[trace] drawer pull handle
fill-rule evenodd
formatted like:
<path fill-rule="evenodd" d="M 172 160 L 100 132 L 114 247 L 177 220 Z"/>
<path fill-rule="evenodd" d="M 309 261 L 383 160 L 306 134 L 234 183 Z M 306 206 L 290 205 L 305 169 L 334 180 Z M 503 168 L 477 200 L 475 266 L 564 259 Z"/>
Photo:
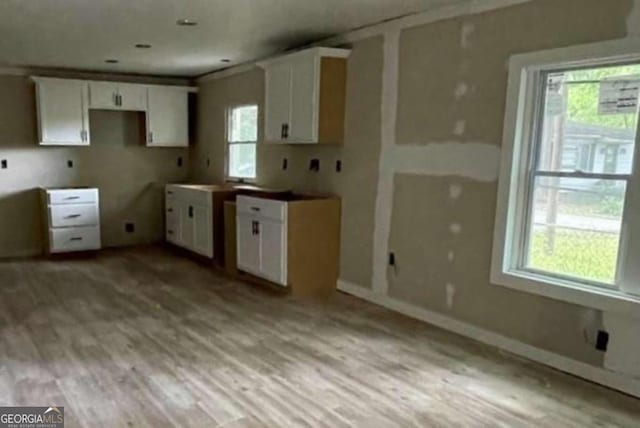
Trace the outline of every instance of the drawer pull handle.
<path fill-rule="evenodd" d="M 66 197 L 65 200 L 76 200 L 81 198 L 78 196 L 68 196 L 70 197 Z"/>
<path fill-rule="evenodd" d="M 81 217 L 81 214 L 71 214 L 73 215 L 69 215 L 64 218 L 66 219 L 70 219 L 77 218 Z"/>
<path fill-rule="evenodd" d="M 173 208 L 172 210 L 171 208 L 167 210 L 170 214 L 171 213 L 173 212 Z"/>
<path fill-rule="evenodd" d="M 260 211 L 260 208 L 258 207 L 251 207 L 251 210 L 258 212 Z"/>
<path fill-rule="evenodd" d="M 174 233 L 172 230 L 168 230 L 168 234 L 171 235 L 175 234 Z"/>
<path fill-rule="evenodd" d="M 73 237 L 69 240 L 72 241 L 81 241 L 84 239 L 81 237 Z"/>

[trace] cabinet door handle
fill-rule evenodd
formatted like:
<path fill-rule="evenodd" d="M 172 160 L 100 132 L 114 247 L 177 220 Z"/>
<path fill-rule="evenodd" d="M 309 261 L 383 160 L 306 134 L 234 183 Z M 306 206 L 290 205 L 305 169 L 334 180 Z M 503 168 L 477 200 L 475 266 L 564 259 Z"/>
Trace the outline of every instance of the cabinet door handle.
<path fill-rule="evenodd" d="M 81 217 L 81 214 L 71 214 L 73 215 L 69 215 L 64 218 L 66 219 L 70 219 L 77 218 Z"/>
<path fill-rule="evenodd" d="M 173 213 L 173 208 L 172 210 L 171 208 L 167 210 L 167 212 L 172 213 Z"/>
<path fill-rule="evenodd" d="M 289 126 L 290 125 L 286 124 L 284 126 L 284 138 L 287 139 L 289 135 Z"/>
<path fill-rule="evenodd" d="M 258 207 L 251 207 L 251 210 L 254 211 L 259 212 L 260 210 L 260 208 Z"/>
<path fill-rule="evenodd" d="M 70 197 L 66 197 L 65 200 L 76 200 L 81 198 L 78 196 L 68 196 Z"/>
<path fill-rule="evenodd" d="M 173 235 L 174 234 L 173 230 L 169 230 L 166 232 L 170 235 Z"/>
<path fill-rule="evenodd" d="M 194 214 L 194 210 L 192 206 L 189 206 L 188 213 L 189 218 L 193 218 Z"/>
<path fill-rule="evenodd" d="M 81 237 L 73 237 L 69 239 L 71 240 L 69 241 L 81 241 L 84 239 Z"/>
<path fill-rule="evenodd" d="M 285 137 L 285 124 L 283 124 L 285 123 L 281 124 L 281 139 L 284 139 Z"/>
<path fill-rule="evenodd" d="M 152 143 L 153 141 L 153 133 L 151 132 L 149 132 L 149 142 Z"/>
<path fill-rule="evenodd" d="M 123 100 L 122 102 L 123 98 L 121 94 L 118 95 L 119 106 L 122 106 L 123 102 Z"/>

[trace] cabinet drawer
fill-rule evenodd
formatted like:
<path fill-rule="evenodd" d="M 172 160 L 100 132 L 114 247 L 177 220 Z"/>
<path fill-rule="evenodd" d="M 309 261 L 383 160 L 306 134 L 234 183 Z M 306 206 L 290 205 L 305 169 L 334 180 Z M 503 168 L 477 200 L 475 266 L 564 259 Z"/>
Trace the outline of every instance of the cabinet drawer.
<path fill-rule="evenodd" d="M 53 205 L 49 207 L 49 211 L 50 227 L 94 226 L 99 224 L 99 216 L 97 204 L 87 204 L 79 205 Z"/>
<path fill-rule="evenodd" d="M 97 203 L 98 199 L 98 189 L 62 189 L 60 190 L 47 190 L 48 205 L 71 204 Z"/>
<path fill-rule="evenodd" d="M 80 227 L 57 229 L 50 229 L 50 251 L 53 253 L 90 250 L 96 250 L 100 248 L 100 230 L 97 225 L 92 227 Z"/>
<path fill-rule="evenodd" d="M 283 201 L 272 200 L 241 195 L 237 197 L 237 209 L 238 213 L 247 213 L 266 218 L 272 219 L 278 221 L 285 221 L 286 213 L 287 203 Z"/>
<path fill-rule="evenodd" d="M 177 185 L 167 185 L 165 192 L 166 204 L 173 203 L 178 200 L 185 204 L 192 205 L 197 205 L 209 207 L 212 207 L 212 193 L 206 190 Z"/>

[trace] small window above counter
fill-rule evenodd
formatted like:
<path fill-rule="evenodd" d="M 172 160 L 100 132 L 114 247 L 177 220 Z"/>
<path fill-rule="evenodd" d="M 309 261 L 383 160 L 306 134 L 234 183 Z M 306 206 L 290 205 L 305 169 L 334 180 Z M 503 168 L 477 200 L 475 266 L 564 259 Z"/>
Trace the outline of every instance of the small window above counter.
<path fill-rule="evenodd" d="M 43 146 L 90 146 L 89 109 L 144 112 L 146 120 L 145 143 L 147 147 L 187 147 L 189 143 L 189 94 L 199 91 L 196 87 L 156 85 L 103 81 L 95 81 L 41 77 L 33 77 L 36 87 L 36 96 L 39 138 L 39 144 Z"/>

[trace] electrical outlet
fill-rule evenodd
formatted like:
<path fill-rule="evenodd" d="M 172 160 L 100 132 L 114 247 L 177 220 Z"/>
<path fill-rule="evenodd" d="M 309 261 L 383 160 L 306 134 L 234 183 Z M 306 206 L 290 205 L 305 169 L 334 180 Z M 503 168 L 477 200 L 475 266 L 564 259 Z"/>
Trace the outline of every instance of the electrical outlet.
<path fill-rule="evenodd" d="M 282 162 L 282 170 L 287 170 L 288 168 L 288 159 L 286 158 L 284 158 Z"/>
<path fill-rule="evenodd" d="M 73 168 L 74 166 L 74 162 L 72 160 L 68 160 L 67 163 L 68 168 Z"/>
<path fill-rule="evenodd" d="M 337 160 L 336 163 L 336 172 L 341 172 L 342 170 L 342 162 L 341 160 Z"/>
<path fill-rule="evenodd" d="M 309 167 L 309 170 L 312 171 L 319 172 L 320 168 L 320 160 L 318 159 L 311 159 Z"/>
<path fill-rule="evenodd" d="M 596 349 L 602 351 L 606 351 L 608 347 L 609 338 L 609 334 L 607 332 L 600 330 L 597 334 L 596 345 Z"/>
<path fill-rule="evenodd" d="M 210 158 L 207 158 L 206 163 L 207 167 L 210 167 Z"/>
<path fill-rule="evenodd" d="M 135 231 L 135 224 L 133 223 L 126 223 L 125 226 L 125 231 L 128 233 L 134 233 Z"/>
<path fill-rule="evenodd" d="M 177 161 L 177 165 L 178 167 L 182 167 L 183 165 L 183 159 L 182 157 L 178 157 Z"/>
<path fill-rule="evenodd" d="M 8 167 L 8 161 L 5 159 L 4 159 L 0 161 L 1 166 L 0 167 L 3 169 L 7 169 Z"/>

